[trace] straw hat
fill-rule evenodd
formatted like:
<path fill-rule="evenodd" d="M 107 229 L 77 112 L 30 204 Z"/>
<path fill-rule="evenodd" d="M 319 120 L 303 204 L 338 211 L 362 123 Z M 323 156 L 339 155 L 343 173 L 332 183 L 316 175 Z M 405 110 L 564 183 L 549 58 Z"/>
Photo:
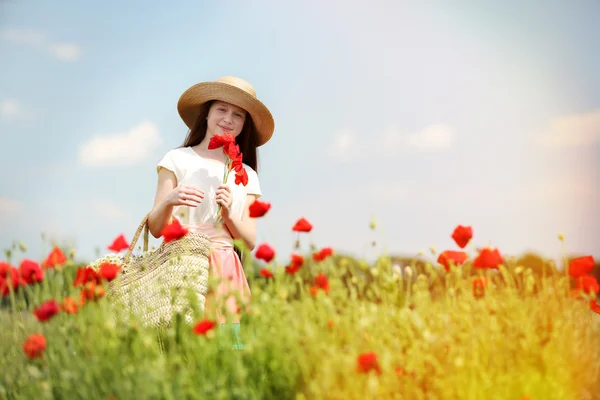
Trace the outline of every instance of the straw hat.
<path fill-rule="evenodd" d="M 229 76 L 225 76 L 220 78 L 213 82 L 202 82 L 194 85 L 187 89 L 181 96 L 178 102 L 178 111 L 185 124 L 191 129 L 195 124 L 200 112 L 200 106 L 207 101 L 218 100 L 233 104 L 245 110 L 249 113 L 256 128 L 258 136 L 257 141 L 258 146 L 265 144 L 272 136 L 274 129 L 274 120 L 269 110 L 256 96 L 255 90 L 251 84 L 240 78 Z"/>

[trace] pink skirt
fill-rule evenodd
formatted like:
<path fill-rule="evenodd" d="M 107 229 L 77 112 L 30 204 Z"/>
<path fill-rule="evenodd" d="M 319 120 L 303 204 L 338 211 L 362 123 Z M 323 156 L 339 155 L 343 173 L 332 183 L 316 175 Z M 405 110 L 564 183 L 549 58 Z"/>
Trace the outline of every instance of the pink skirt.
<path fill-rule="evenodd" d="M 217 228 L 213 223 L 186 227 L 192 231 L 201 231 L 211 237 L 212 249 L 210 257 L 209 280 L 217 280 L 218 284 L 206 295 L 205 310 L 205 317 L 214 318 L 220 324 L 226 323 L 229 318 L 229 323 L 240 323 L 242 305 L 247 304 L 251 295 L 249 286 L 240 259 L 234 250 L 233 241 L 228 231 Z M 238 299 L 243 303 L 239 304 Z"/>

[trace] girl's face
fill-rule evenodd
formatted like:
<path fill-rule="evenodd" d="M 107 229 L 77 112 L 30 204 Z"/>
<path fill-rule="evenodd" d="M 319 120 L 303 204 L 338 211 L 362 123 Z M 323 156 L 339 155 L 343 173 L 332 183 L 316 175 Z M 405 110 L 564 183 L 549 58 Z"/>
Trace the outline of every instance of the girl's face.
<path fill-rule="evenodd" d="M 246 117 L 246 111 L 243 109 L 232 104 L 220 101 L 215 101 L 211 106 L 207 118 L 207 136 L 210 137 L 224 133 L 228 133 L 236 137 L 239 135 L 243 128 Z"/>

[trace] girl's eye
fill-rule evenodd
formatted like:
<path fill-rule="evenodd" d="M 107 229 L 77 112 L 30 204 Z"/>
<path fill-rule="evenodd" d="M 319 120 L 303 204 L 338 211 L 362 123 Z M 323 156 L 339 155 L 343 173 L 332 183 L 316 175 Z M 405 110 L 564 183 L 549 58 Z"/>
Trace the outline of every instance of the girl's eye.
<path fill-rule="evenodd" d="M 242 115 L 238 113 L 237 113 L 233 115 L 237 116 L 235 117 L 242 118 Z"/>
<path fill-rule="evenodd" d="M 223 108 L 218 108 L 219 111 L 223 112 L 227 111 Z"/>

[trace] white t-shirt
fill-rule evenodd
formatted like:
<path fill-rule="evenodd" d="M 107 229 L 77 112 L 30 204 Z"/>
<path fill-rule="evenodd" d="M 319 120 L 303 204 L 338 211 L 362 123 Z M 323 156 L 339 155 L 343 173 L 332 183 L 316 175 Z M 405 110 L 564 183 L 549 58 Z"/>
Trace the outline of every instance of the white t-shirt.
<path fill-rule="evenodd" d="M 217 160 L 203 158 L 190 147 L 184 147 L 168 151 L 157 165 L 157 172 L 163 167 L 173 172 L 177 179 L 177 185 L 193 185 L 204 192 L 204 198 L 197 207 L 175 206 L 173 210 L 173 216 L 177 217 L 183 225 L 197 225 L 215 223 L 217 215 L 216 190 L 223 180 L 225 165 Z M 260 197 L 261 193 L 258 177 L 255 171 L 249 165 L 244 164 L 248 177 L 248 182 L 246 186 L 235 184 L 235 169 L 229 173 L 227 183 L 231 189 L 233 198 L 232 207 L 233 217 L 242 218 L 247 195 L 251 194 Z"/>

